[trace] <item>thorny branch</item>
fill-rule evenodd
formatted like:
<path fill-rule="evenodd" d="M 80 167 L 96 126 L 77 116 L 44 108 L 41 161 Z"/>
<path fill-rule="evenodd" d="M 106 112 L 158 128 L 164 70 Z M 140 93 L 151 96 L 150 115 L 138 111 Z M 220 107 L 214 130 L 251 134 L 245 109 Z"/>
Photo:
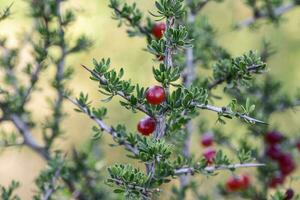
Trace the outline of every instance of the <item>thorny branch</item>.
<path fill-rule="evenodd" d="M 81 65 L 81 66 L 93 75 L 98 79 L 101 85 L 105 85 L 107 84 L 107 80 L 102 76 L 89 69 L 87 66 L 83 65 Z M 148 115 L 149 116 L 153 117 L 155 116 L 151 116 L 151 115 L 144 106 L 138 103 L 136 106 L 137 109 L 142 112 Z M 123 98 L 128 101 L 130 101 L 130 97 L 124 94 L 123 92 L 119 91 L 118 93 L 117 91 L 117 95 Z"/>
<path fill-rule="evenodd" d="M 231 78 L 229 74 L 227 77 L 225 77 L 218 79 L 214 80 L 212 83 L 208 84 L 208 89 L 210 90 L 221 84 L 226 81 L 230 79 Z M 253 72 L 254 73 L 258 70 L 264 66 L 264 64 L 262 64 L 258 65 L 248 66 L 247 69 L 248 72 L 251 73 Z"/>
<path fill-rule="evenodd" d="M 257 167 L 264 166 L 264 164 L 252 163 L 246 163 L 242 164 L 223 165 L 217 166 L 210 166 L 206 167 L 201 171 L 206 172 L 211 172 L 209 173 L 219 170 L 230 170 L 240 168 Z M 74 100 L 70 98 L 68 98 L 72 103 L 78 107 L 86 114 L 98 124 L 100 128 L 110 134 L 112 137 L 116 137 L 116 134 L 112 128 L 107 126 L 103 121 L 97 118 L 92 114 L 85 108 L 81 106 Z M 190 167 L 184 167 L 186 168 L 181 168 L 174 171 L 175 175 L 192 174 L 195 172 L 195 169 Z M 125 147 L 136 155 L 139 153 L 139 150 L 133 147 L 130 144 L 126 143 L 121 144 L 125 146 Z M 117 180 L 112 180 L 114 181 L 118 181 L 118 184 L 123 184 Z M 137 188 L 136 186 L 133 187 Z M 143 189 L 144 191 L 144 188 L 140 188 Z"/>
<path fill-rule="evenodd" d="M 216 172 L 214 171 L 227 170 L 232 170 L 240 168 L 260 167 L 265 166 L 264 164 L 254 163 L 244 163 L 242 164 L 220 165 L 221 166 L 209 166 L 199 170 L 192 167 L 185 167 L 175 170 L 174 173 L 175 176 L 184 176 L 189 175 L 187 174 L 193 175 L 198 172 L 206 174 Z M 153 192 L 160 192 L 160 188 L 149 189 L 149 188 L 137 185 L 125 183 L 125 182 L 119 179 L 113 178 L 108 179 L 108 180 L 117 184 L 117 185 L 125 187 L 133 190 L 137 190 L 143 194 L 146 200 L 150 197 Z"/>
<path fill-rule="evenodd" d="M 238 23 L 237 27 L 239 28 L 243 28 L 251 25 L 257 21 L 257 20 L 268 17 L 268 13 L 267 12 L 261 13 L 263 12 L 260 12 L 254 16 L 241 21 L 241 22 Z M 296 5 L 295 3 L 289 3 L 285 5 L 283 5 L 274 9 L 273 12 L 275 16 L 279 16 L 293 9 Z"/>
<path fill-rule="evenodd" d="M 253 123 L 268 124 L 262 121 L 248 116 L 248 115 L 237 112 L 234 112 L 229 109 L 225 107 L 219 107 L 211 105 L 203 104 L 195 104 L 195 106 L 201 109 L 208 110 L 215 112 L 219 114 L 225 115 L 234 116 L 238 118 L 244 119 L 246 121 Z"/>
<path fill-rule="evenodd" d="M 25 107 L 24 106 L 28 100 L 37 82 L 38 82 L 39 76 L 44 66 L 42 61 L 39 62 L 36 62 L 36 66 L 33 72 L 30 77 L 30 84 L 25 91 L 24 94 L 21 104 L 21 107 Z M 43 49 L 46 54 L 44 56 L 46 57 L 48 53 L 48 49 L 50 46 L 50 40 L 48 37 L 44 37 L 43 40 Z M 45 16 L 43 17 L 44 25 L 46 30 L 49 30 L 49 18 Z M 37 21 L 36 23 L 38 23 Z"/>
<path fill-rule="evenodd" d="M 222 170 L 231 170 L 239 168 L 259 167 L 265 166 L 264 164 L 254 163 L 246 163 L 242 164 L 235 164 L 229 165 L 211 166 L 205 167 L 202 171 L 207 173 L 211 173 L 215 171 Z M 190 167 L 185 167 L 187 168 L 182 168 L 175 170 L 175 175 L 189 174 L 193 174 L 197 171 L 194 168 Z"/>
<path fill-rule="evenodd" d="M 148 30 L 144 27 L 138 24 L 134 24 L 133 21 L 135 21 L 131 18 L 127 16 L 123 17 L 132 25 L 137 27 L 140 32 L 145 35 L 149 38 L 151 38 L 151 36 Z M 117 15 L 121 15 L 122 14 L 121 10 L 116 7 L 112 7 L 113 11 L 114 10 Z"/>
<path fill-rule="evenodd" d="M 62 115 L 61 111 L 64 98 L 64 92 L 63 83 L 65 67 L 65 59 L 67 55 L 67 50 L 65 42 L 65 33 L 61 13 L 61 0 L 56 0 L 57 7 L 56 14 L 58 18 L 58 25 L 59 23 L 58 30 L 60 39 L 60 43 L 59 46 L 61 50 L 61 56 L 57 62 L 56 67 L 55 83 L 56 85 L 57 98 L 55 103 L 54 105 L 53 120 L 54 118 L 53 124 L 52 133 L 51 137 L 53 138 L 58 134 L 60 127 L 60 123 L 62 116 Z"/>
<path fill-rule="evenodd" d="M 60 166 L 57 167 L 57 170 L 56 170 L 54 175 L 51 180 L 51 187 L 48 188 L 43 195 L 42 200 L 49 200 L 55 191 L 55 188 L 54 188 L 58 181 L 61 175 L 61 172 L 63 168 L 64 162 L 62 162 Z"/>
<path fill-rule="evenodd" d="M 138 190 L 143 194 L 146 199 L 148 199 L 148 198 L 154 190 L 149 189 L 147 188 L 132 184 L 128 184 L 124 182 L 121 180 L 113 178 L 109 179 L 107 180 L 109 180 L 116 183 L 118 185 L 122 185 L 130 189 L 134 189 Z M 159 189 L 156 189 L 156 191 L 159 191 Z"/>
<path fill-rule="evenodd" d="M 200 172 L 207 173 L 211 173 L 218 170 L 230 170 L 240 168 L 257 167 L 264 166 L 264 164 L 252 163 L 245 163 L 243 164 L 222 165 L 218 166 L 210 166 L 206 167 L 202 170 L 200 170 Z M 79 108 L 83 113 L 87 114 L 90 118 L 94 120 L 101 129 L 109 134 L 113 137 L 116 137 L 117 132 L 114 132 L 113 128 L 112 128 L 108 126 L 101 120 L 96 117 L 90 112 L 89 112 L 87 108 L 83 107 L 76 101 L 70 98 L 68 98 L 71 102 Z M 174 171 L 174 175 L 180 176 L 181 175 L 185 175 L 189 174 L 193 175 L 197 170 L 192 167 L 182 167 L 184 168 L 177 169 Z M 145 195 L 148 196 L 149 192 L 150 193 L 154 191 L 139 186 L 131 185 L 126 185 L 126 187 L 133 189 L 137 189 Z M 128 143 L 125 142 L 120 145 L 124 145 L 126 149 L 127 149 L 136 155 L 140 154 L 139 153 L 139 150 Z M 124 185 L 124 183 L 120 180 L 114 179 L 110 179 L 113 181 L 117 184 L 120 185 Z M 153 170 L 154 166 L 150 164 L 150 169 L 148 170 Z"/>
<path fill-rule="evenodd" d="M 38 144 L 32 136 L 32 133 L 31 133 L 29 128 L 25 122 L 17 115 L 16 114 L 12 114 L 10 117 L 10 119 L 16 127 L 22 136 L 24 140 L 24 144 L 33 150 L 47 160 L 50 158 L 49 152 L 42 146 Z"/>
<path fill-rule="evenodd" d="M 88 110 L 86 107 L 82 107 L 77 101 L 72 99 L 69 97 L 67 97 L 69 101 L 79 108 L 82 112 L 88 115 L 91 119 L 95 121 L 100 128 L 102 130 L 103 130 L 109 134 L 114 138 L 117 138 L 117 134 L 112 127 L 107 126 L 104 122 L 95 116 L 90 112 Z M 119 145 L 124 145 L 127 150 L 131 151 L 134 155 L 138 155 L 139 153 L 138 149 L 137 149 L 130 144 L 126 142 L 124 142 Z"/>

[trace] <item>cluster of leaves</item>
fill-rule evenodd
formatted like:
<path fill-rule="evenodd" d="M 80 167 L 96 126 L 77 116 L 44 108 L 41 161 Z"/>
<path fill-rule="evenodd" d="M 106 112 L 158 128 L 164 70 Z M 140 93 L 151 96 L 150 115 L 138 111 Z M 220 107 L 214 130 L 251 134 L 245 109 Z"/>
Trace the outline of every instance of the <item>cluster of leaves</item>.
<path fill-rule="evenodd" d="M 171 156 L 172 152 L 172 145 L 168 144 L 163 140 L 158 140 L 153 138 L 147 139 L 148 138 L 143 138 L 143 140 L 138 143 L 139 155 L 139 159 L 144 162 L 163 161 L 167 159 Z"/>
<path fill-rule="evenodd" d="M 58 185 L 58 181 L 60 177 L 64 177 L 66 172 L 65 164 L 65 160 L 60 154 L 56 154 L 54 157 L 49 160 L 47 164 L 48 164 L 46 169 L 42 171 L 41 172 L 39 176 L 35 181 L 38 188 L 38 192 L 34 195 L 33 199 L 38 200 L 40 200 L 44 198 L 49 198 L 54 191 L 58 190 L 59 189 Z M 45 197 L 48 195 L 49 197 Z"/>
<path fill-rule="evenodd" d="M 266 64 L 261 61 L 261 58 L 259 54 L 255 52 L 251 51 L 250 52 L 234 59 L 223 59 L 216 63 L 213 68 L 213 74 L 214 82 L 209 85 L 210 88 L 214 87 L 217 84 L 221 83 L 225 81 L 227 82 L 226 88 L 229 88 L 234 87 L 238 85 L 245 85 L 245 86 L 249 85 L 249 80 L 251 80 L 251 77 L 252 73 L 262 73 L 264 69 L 265 71 L 266 65 Z"/>
<path fill-rule="evenodd" d="M 103 183 L 102 171 L 104 166 L 104 164 L 102 160 L 103 154 L 99 146 L 99 141 L 90 141 L 78 150 L 73 149 L 73 153 L 69 158 L 60 152 L 56 152 L 55 156 L 50 159 L 47 163 L 47 167 L 43 170 L 35 181 L 38 188 L 33 199 L 39 200 L 40 199 L 53 199 L 65 197 L 67 198 L 71 195 L 76 195 L 76 198 L 81 199 L 92 199 L 94 198 L 99 199 L 114 198 L 113 196 L 108 194 Z M 72 194 L 75 190 L 77 194 Z"/>
<path fill-rule="evenodd" d="M 149 192 L 151 195 L 151 190 L 147 189 L 149 184 L 150 178 L 138 169 L 135 168 L 131 165 L 116 164 L 108 169 L 111 178 L 107 180 L 107 184 L 111 184 L 112 188 L 113 186 L 117 186 L 118 188 L 113 191 L 116 193 L 125 193 L 125 197 L 128 199 L 137 199 L 143 197 L 143 196 L 148 198 L 149 196 Z"/>
<path fill-rule="evenodd" d="M 68 159 L 65 165 L 66 173 L 62 178 L 65 183 L 65 188 L 62 192 L 75 190 L 78 194 L 77 195 L 77 199 L 115 199 L 115 197 L 108 192 L 108 188 L 106 188 L 104 183 L 105 179 L 104 174 L 105 166 L 105 162 L 103 159 L 104 155 L 101 146 L 101 140 L 93 140 L 87 142 L 83 147 L 78 150 L 73 149 L 72 157 Z M 73 187 L 75 189 L 69 189 Z"/>
<path fill-rule="evenodd" d="M 165 51 L 167 47 L 171 49 L 175 52 L 181 50 L 191 47 L 191 43 L 192 41 L 189 37 L 188 31 L 187 30 L 185 26 L 179 25 L 175 27 L 170 28 L 165 32 L 164 37 L 159 40 L 153 40 L 149 43 L 148 47 L 148 51 L 156 56 L 158 55 L 160 56 L 164 56 L 165 52 Z"/>
<path fill-rule="evenodd" d="M 169 17 L 181 18 L 185 12 L 184 7 L 183 0 L 179 0 L 175 1 L 171 0 L 159 0 L 155 2 L 158 14 L 153 14 L 154 16 L 160 18 L 158 19 L 171 18 Z"/>
<path fill-rule="evenodd" d="M 20 197 L 16 195 L 14 195 L 14 191 L 20 187 L 20 183 L 15 181 L 12 181 L 10 185 L 7 188 L 3 186 L 0 186 L 1 199 L 6 200 L 20 200 Z"/>
<path fill-rule="evenodd" d="M 149 18 L 146 19 L 146 25 L 143 25 L 143 20 L 142 22 L 143 14 L 137 7 L 136 2 L 131 5 L 127 4 L 128 3 L 122 4 L 120 0 L 111 0 L 109 6 L 111 8 L 114 10 L 114 14 L 113 18 L 119 21 L 119 25 L 120 27 L 123 23 L 124 24 L 129 28 L 127 32 L 130 37 L 142 35 L 146 35 L 148 41 L 151 41 L 152 36 L 149 33 L 152 28 L 153 24 Z"/>

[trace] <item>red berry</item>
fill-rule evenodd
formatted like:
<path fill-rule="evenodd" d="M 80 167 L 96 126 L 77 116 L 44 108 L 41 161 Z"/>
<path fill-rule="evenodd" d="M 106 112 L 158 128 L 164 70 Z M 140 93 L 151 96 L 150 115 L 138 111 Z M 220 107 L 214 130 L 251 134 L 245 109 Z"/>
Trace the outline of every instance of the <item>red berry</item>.
<path fill-rule="evenodd" d="M 278 160 L 283 153 L 280 147 L 281 146 L 275 145 L 271 145 L 273 146 L 268 146 L 266 149 L 266 155 L 269 157 L 274 160 Z"/>
<path fill-rule="evenodd" d="M 250 182 L 250 177 L 247 175 L 242 175 L 241 179 L 242 179 L 241 189 L 246 189 L 250 186 L 251 180 Z"/>
<path fill-rule="evenodd" d="M 151 87 L 147 90 L 146 95 L 147 102 L 151 104 L 156 105 L 161 104 L 165 99 L 165 95 L 166 97 L 165 93 L 164 88 L 159 86 L 155 86 Z"/>
<path fill-rule="evenodd" d="M 247 189 L 250 185 L 250 179 L 248 175 L 243 175 L 239 176 L 234 176 L 229 179 L 226 183 L 226 187 L 227 191 L 233 192 L 235 191 Z"/>
<path fill-rule="evenodd" d="M 207 164 L 212 164 L 214 160 L 216 152 L 213 148 L 206 148 L 203 153 L 204 158 L 205 157 Z"/>
<path fill-rule="evenodd" d="M 296 142 L 296 146 L 299 152 L 300 152 L 300 140 L 299 140 Z"/>
<path fill-rule="evenodd" d="M 296 166 L 296 165 L 291 155 L 292 154 L 284 153 L 280 156 L 280 157 L 278 161 L 279 162 L 279 166 L 280 170 L 283 175 L 287 175 L 291 173 L 295 170 Z"/>
<path fill-rule="evenodd" d="M 291 200 L 293 198 L 294 194 L 294 193 L 293 189 L 290 188 L 286 190 L 284 200 Z"/>
<path fill-rule="evenodd" d="M 213 144 L 214 138 L 212 133 L 205 133 L 204 135 L 203 133 L 201 140 L 201 144 L 205 147 L 211 146 Z"/>
<path fill-rule="evenodd" d="M 269 180 L 269 187 L 274 188 L 278 186 L 279 185 L 283 184 L 285 180 L 285 176 L 280 173 L 281 174 L 278 174 L 273 177 Z"/>
<path fill-rule="evenodd" d="M 154 24 L 154 25 L 152 29 L 152 34 L 156 37 L 154 38 L 160 39 L 162 38 L 164 33 L 166 29 L 166 24 L 164 23 L 158 23 Z"/>
<path fill-rule="evenodd" d="M 139 121 L 137 128 L 139 132 L 143 135 L 147 136 L 151 134 L 155 130 L 156 124 L 155 120 L 149 117 L 147 117 Z"/>
<path fill-rule="evenodd" d="M 231 177 L 226 183 L 226 187 L 227 191 L 232 192 L 239 190 L 241 187 L 241 181 L 239 177 L 233 176 L 235 177 Z"/>
<path fill-rule="evenodd" d="M 283 138 L 283 136 L 280 132 L 274 131 L 270 132 L 268 132 L 265 136 L 265 140 L 267 143 L 272 145 L 277 144 L 281 142 Z"/>

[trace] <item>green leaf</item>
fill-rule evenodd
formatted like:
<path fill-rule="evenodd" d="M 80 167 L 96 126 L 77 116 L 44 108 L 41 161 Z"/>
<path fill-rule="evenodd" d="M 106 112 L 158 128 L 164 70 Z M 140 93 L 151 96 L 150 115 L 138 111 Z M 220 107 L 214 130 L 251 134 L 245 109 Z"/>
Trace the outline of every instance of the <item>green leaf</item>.
<path fill-rule="evenodd" d="M 112 192 L 117 193 L 123 193 L 126 192 L 122 189 L 116 189 Z"/>

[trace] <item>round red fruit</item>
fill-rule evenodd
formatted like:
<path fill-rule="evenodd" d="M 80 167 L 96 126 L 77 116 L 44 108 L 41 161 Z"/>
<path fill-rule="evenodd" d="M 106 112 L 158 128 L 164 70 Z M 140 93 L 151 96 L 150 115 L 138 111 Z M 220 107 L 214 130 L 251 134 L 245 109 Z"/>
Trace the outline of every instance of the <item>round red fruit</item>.
<path fill-rule="evenodd" d="M 285 180 L 285 176 L 281 174 L 278 174 L 276 175 L 269 180 L 269 187 L 274 188 L 276 188 L 278 185 L 282 185 L 283 184 Z"/>
<path fill-rule="evenodd" d="M 283 135 L 279 132 L 275 131 L 270 131 L 272 132 L 268 132 L 265 136 L 265 140 L 268 144 L 273 145 L 280 143 L 283 139 Z"/>
<path fill-rule="evenodd" d="M 164 101 L 166 97 L 164 88 L 160 86 L 155 86 L 151 87 L 147 90 L 146 95 L 147 102 L 151 104 L 156 105 L 160 104 Z"/>
<path fill-rule="evenodd" d="M 280 147 L 281 146 L 275 145 L 270 145 L 272 146 L 268 146 L 266 149 L 266 155 L 270 158 L 274 160 L 278 160 L 281 156 L 283 153 Z"/>
<path fill-rule="evenodd" d="M 202 135 L 201 140 L 201 144 L 205 147 L 211 146 L 212 145 L 214 141 L 214 137 L 212 133 L 206 133 Z"/>
<path fill-rule="evenodd" d="M 294 193 L 293 189 L 290 188 L 286 190 L 284 200 L 290 200 L 294 197 Z"/>
<path fill-rule="evenodd" d="M 212 164 L 214 160 L 216 153 L 216 151 L 212 148 L 208 148 L 204 150 L 203 155 L 206 160 L 207 164 Z"/>
<path fill-rule="evenodd" d="M 242 181 L 241 188 L 242 189 L 246 189 L 250 186 L 251 180 L 250 182 L 250 177 L 247 175 L 242 175 L 241 178 L 241 183 Z"/>
<path fill-rule="evenodd" d="M 237 177 L 231 177 L 226 183 L 226 187 L 227 191 L 232 192 L 236 191 L 240 189 L 240 179 Z"/>
<path fill-rule="evenodd" d="M 295 170 L 296 166 L 296 165 L 291 155 L 292 154 L 284 153 L 280 156 L 280 157 L 278 161 L 279 162 L 279 166 L 280 170 L 283 175 L 287 175 L 291 173 Z"/>
<path fill-rule="evenodd" d="M 139 121 L 137 128 L 139 132 L 143 135 L 147 136 L 154 132 L 156 125 L 156 124 L 155 120 L 149 117 L 147 117 Z"/>
<path fill-rule="evenodd" d="M 162 38 L 164 33 L 166 29 L 166 24 L 164 23 L 155 23 L 152 29 L 152 34 L 156 37 L 154 38 L 160 39 Z"/>
<path fill-rule="evenodd" d="M 243 175 L 239 176 L 234 176 L 229 179 L 228 180 L 226 183 L 226 187 L 227 191 L 232 192 L 236 191 L 241 190 L 247 189 L 250 185 L 250 179 L 248 175 Z"/>

